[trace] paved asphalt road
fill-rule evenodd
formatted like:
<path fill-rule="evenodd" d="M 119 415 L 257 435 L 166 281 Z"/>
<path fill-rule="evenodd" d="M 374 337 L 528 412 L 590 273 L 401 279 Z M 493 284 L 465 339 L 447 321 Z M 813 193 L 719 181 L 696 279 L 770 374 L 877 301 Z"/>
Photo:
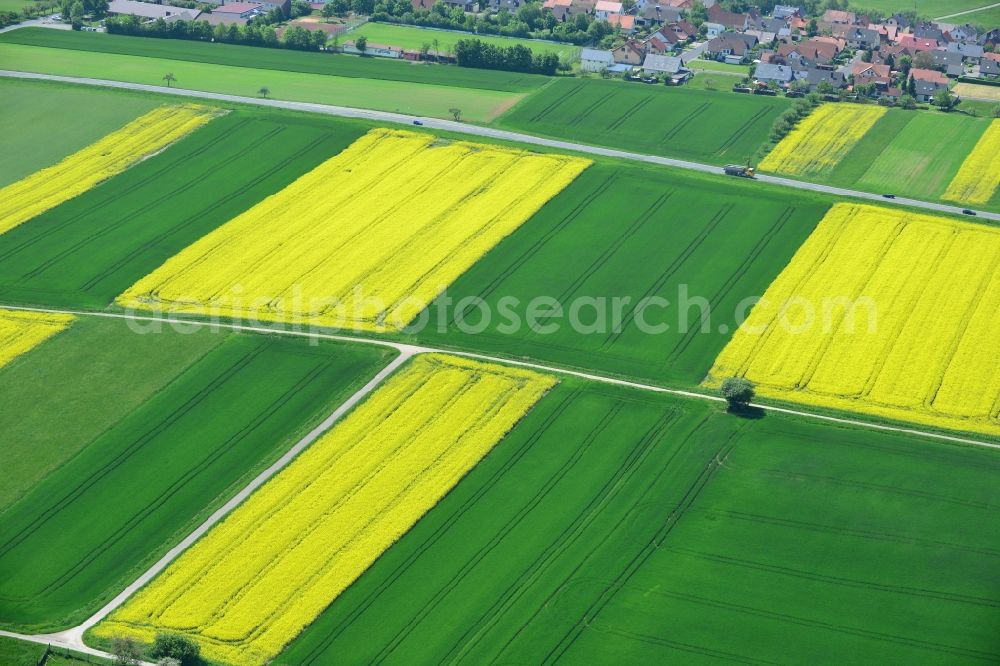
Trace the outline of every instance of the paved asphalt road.
<path fill-rule="evenodd" d="M 548 147 L 577 152 L 668 166 L 723 176 L 721 167 L 700 163 L 582 144 L 447 120 L 419 117 L 395 113 L 312 103 L 265 99 L 151 85 L 96 79 L 39 74 L 0 69 L 0 76 L 4 77 L 55 81 L 166 94 L 229 102 L 250 104 L 406 125 L 411 125 L 416 121 L 422 123 L 425 127 Z M 767 175 L 758 175 L 758 181 L 801 190 L 807 190 L 839 196 L 874 201 L 882 204 L 895 203 L 938 213 L 962 214 L 961 207 L 901 197 L 889 200 L 875 194 Z M 981 219 L 1000 221 L 1000 213 L 977 211 L 977 216 Z"/>

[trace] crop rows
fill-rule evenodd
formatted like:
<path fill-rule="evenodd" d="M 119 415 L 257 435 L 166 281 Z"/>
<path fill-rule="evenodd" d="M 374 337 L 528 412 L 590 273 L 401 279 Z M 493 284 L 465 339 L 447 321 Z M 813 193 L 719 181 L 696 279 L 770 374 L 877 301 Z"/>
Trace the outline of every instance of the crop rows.
<path fill-rule="evenodd" d="M 430 135 L 374 129 L 347 149 L 281 191 L 182 251 L 118 298 L 124 306 L 209 313 L 374 330 L 403 328 L 444 288 L 586 168 L 588 160 L 528 153 L 457 142 L 440 147 Z"/>
<path fill-rule="evenodd" d="M 812 175 L 829 170 L 838 164 L 887 111 L 884 107 L 841 104 L 826 104 L 821 106 L 798 124 L 760 163 L 760 170 L 798 175 Z"/>
<path fill-rule="evenodd" d="M 1000 120 L 994 120 L 968 156 L 941 198 L 972 204 L 985 204 L 989 202 L 1000 185 Z"/>
<path fill-rule="evenodd" d="M 41 213 L 85 192 L 101 182 L 123 171 L 142 158 L 158 151 L 208 122 L 216 113 L 213 108 L 188 104 L 161 107 L 143 115 L 116 131 L 56 164 L 33 174 L 0 190 L 0 235 Z"/>
<path fill-rule="evenodd" d="M 421 356 L 306 452 L 96 631 L 103 636 L 126 630 L 148 640 L 157 629 L 178 630 L 196 637 L 208 657 L 229 664 L 263 664 L 271 658 L 430 508 L 482 458 L 555 382 L 535 373 L 440 356 Z"/>
<path fill-rule="evenodd" d="M 826 407 L 856 411 L 934 426 L 993 434 L 1000 433 L 1000 369 L 991 337 L 1000 324 L 1000 230 L 862 205 L 837 204 L 768 290 L 745 324 L 716 361 L 708 381 L 713 384 L 730 374 L 742 375 L 758 383 L 762 395 Z"/>

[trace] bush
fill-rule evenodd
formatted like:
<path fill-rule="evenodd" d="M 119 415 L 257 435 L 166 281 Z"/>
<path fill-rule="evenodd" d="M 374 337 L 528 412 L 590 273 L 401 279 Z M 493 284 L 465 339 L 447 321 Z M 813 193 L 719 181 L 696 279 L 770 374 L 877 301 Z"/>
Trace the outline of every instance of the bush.
<path fill-rule="evenodd" d="M 200 648 L 194 641 L 181 635 L 161 633 L 156 635 L 150 654 L 153 658 L 171 658 L 176 660 L 183 666 L 195 666 L 201 663 Z"/>
<path fill-rule="evenodd" d="M 753 399 L 755 395 L 755 391 L 753 383 L 746 379 L 741 377 L 732 376 L 726 378 L 722 383 L 720 389 L 722 397 L 726 399 L 730 410 L 734 411 L 738 411 L 746 408 Z"/>

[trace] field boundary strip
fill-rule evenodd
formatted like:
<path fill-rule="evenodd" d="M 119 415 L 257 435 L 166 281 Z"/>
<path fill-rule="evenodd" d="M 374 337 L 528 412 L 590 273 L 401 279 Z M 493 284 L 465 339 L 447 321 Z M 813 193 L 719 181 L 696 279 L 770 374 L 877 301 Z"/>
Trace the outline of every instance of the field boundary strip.
<path fill-rule="evenodd" d="M 721 167 L 704 163 L 550 138 L 467 123 L 367 109 L 318 103 L 267 99 L 187 89 L 82 77 L 73 77 L 0 69 L 0 77 L 61 82 L 80 85 L 149 92 L 159 94 L 265 107 L 412 126 L 417 119 L 428 129 L 460 133 L 587 154 L 671 167 L 724 177 Z M 902 206 L 961 216 L 963 207 L 898 196 L 889 203 L 879 194 L 759 173 L 755 180 L 773 185 L 874 202 L 895 207 Z M 979 219 L 1000 222 L 1000 213 L 976 210 Z"/>
<path fill-rule="evenodd" d="M 309 339 L 326 340 L 390 347 L 410 356 L 427 353 L 447 354 L 473 359 L 515 366 L 612 385 L 724 404 L 725 399 L 711 393 L 650 384 L 558 366 L 462 350 L 432 347 L 358 335 L 325 333 L 208 321 L 185 318 L 150 316 L 120 313 L 10 305 L 0 304 L 0 308 L 32 312 L 109 318 L 139 322 L 197 326 L 255 333 L 284 335 Z M 836 416 L 765 403 L 754 403 L 750 406 L 769 412 L 862 428 L 915 436 L 955 444 L 975 446 L 1000 450 L 1000 443 L 981 440 L 938 432 L 853 418 Z"/>

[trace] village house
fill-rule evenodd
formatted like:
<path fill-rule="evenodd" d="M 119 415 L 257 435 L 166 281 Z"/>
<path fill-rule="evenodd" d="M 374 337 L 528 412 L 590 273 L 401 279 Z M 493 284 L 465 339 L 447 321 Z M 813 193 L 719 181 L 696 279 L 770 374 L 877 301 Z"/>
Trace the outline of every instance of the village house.
<path fill-rule="evenodd" d="M 635 32 L 635 16 L 624 14 L 612 14 L 607 17 L 608 23 L 614 28 L 618 28 L 624 35 L 630 35 Z"/>
<path fill-rule="evenodd" d="M 594 8 L 594 14 L 596 19 L 601 20 L 608 20 L 609 16 L 616 14 L 621 14 L 623 10 L 623 6 L 621 2 L 616 2 L 609 0 L 598 0 Z"/>
<path fill-rule="evenodd" d="M 641 43 L 634 40 L 629 40 L 611 51 L 615 64 L 622 64 L 636 66 L 641 65 L 645 56 L 645 51 Z"/>
<path fill-rule="evenodd" d="M 740 62 L 744 61 L 751 50 L 759 42 L 755 36 L 730 32 L 725 32 L 708 42 L 705 53 L 712 59 Z"/>
<path fill-rule="evenodd" d="M 853 26 L 846 29 L 840 35 L 835 29 L 834 36 L 841 37 L 850 48 L 856 49 L 873 50 L 879 48 L 881 41 L 881 37 L 877 31 L 861 27 Z"/>
<path fill-rule="evenodd" d="M 678 9 L 665 6 L 661 3 L 647 2 L 637 15 L 637 21 L 643 25 L 658 25 L 672 23 L 681 20 L 681 13 Z"/>
<path fill-rule="evenodd" d="M 755 81 L 766 84 L 774 84 L 786 89 L 794 77 L 794 71 L 790 66 L 777 64 L 765 64 L 763 63 L 758 65 L 755 71 L 754 76 Z"/>
<path fill-rule="evenodd" d="M 990 79 L 995 79 L 1000 77 L 1000 63 L 999 61 L 983 57 L 985 58 L 980 59 L 978 72 L 980 77 Z"/>
<path fill-rule="evenodd" d="M 743 14 L 726 11 L 721 5 L 716 4 L 707 9 L 708 18 L 708 22 L 714 24 L 723 26 L 724 30 L 737 31 L 744 31 L 749 27 L 747 14 Z"/>
<path fill-rule="evenodd" d="M 691 75 L 691 71 L 686 68 L 681 58 L 679 57 L 650 54 L 645 57 L 642 67 L 644 71 L 669 75 L 673 84 L 684 83 Z"/>
<path fill-rule="evenodd" d="M 946 50 L 950 53 L 958 54 L 962 59 L 977 60 L 983 56 L 984 52 L 983 47 L 975 43 L 955 42 L 951 42 L 946 45 Z"/>
<path fill-rule="evenodd" d="M 853 67 L 851 73 L 853 77 L 855 85 L 873 83 L 882 88 L 887 88 L 891 85 L 892 81 L 891 69 L 888 65 L 862 62 L 856 62 Z"/>
<path fill-rule="evenodd" d="M 960 54 L 952 52 L 937 50 L 930 52 L 934 60 L 935 66 L 942 68 L 948 76 L 953 77 L 961 76 L 964 72 L 963 62 L 963 58 Z"/>

